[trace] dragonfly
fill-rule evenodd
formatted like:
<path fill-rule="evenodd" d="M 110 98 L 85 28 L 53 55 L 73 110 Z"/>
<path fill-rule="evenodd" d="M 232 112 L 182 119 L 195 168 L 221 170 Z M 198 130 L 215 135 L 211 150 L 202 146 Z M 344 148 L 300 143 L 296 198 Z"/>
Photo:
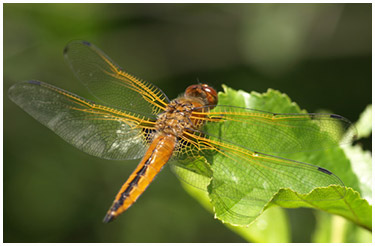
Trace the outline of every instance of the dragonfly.
<path fill-rule="evenodd" d="M 220 104 L 217 91 L 211 86 L 201 83 L 188 86 L 183 95 L 170 101 L 163 91 L 156 86 L 128 73 L 114 62 L 102 51 L 91 43 L 84 41 L 72 41 L 64 50 L 64 55 L 74 73 L 83 84 L 96 97 L 95 101 L 89 100 L 44 82 L 32 80 L 15 84 L 10 88 L 8 94 L 11 100 L 37 120 L 49 128 L 66 141 L 86 153 L 106 159 L 115 160 L 141 159 L 138 165 L 120 189 L 115 198 L 103 221 L 110 222 L 130 207 L 138 199 L 168 161 L 176 174 L 184 181 L 198 188 L 211 192 L 213 204 L 223 207 L 233 218 L 253 216 L 237 210 L 239 206 L 258 206 L 267 201 L 282 188 L 289 188 L 300 193 L 307 193 L 317 187 L 324 187 L 334 184 L 344 186 L 343 182 L 329 170 L 318 166 L 280 157 L 279 153 L 290 153 L 322 148 L 323 143 L 330 145 L 355 137 L 344 133 L 353 126 L 349 120 L 336 114 L 319 114 L 313 113 L 299 114 L 267 112 L 259 110 Z"/>

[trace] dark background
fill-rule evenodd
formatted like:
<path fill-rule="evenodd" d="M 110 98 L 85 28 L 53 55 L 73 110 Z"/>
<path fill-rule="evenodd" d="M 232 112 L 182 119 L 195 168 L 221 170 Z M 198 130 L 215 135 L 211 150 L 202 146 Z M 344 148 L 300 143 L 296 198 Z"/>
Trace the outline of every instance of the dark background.
<path fill-rule="evenodd" d="M 264 92 L 270 87 L 286 93 L 291 99 L 310 112 L 325 110 L 343 115 L 353 121 L 357 120 L 359 115 L 371 101 L 371 4 L 4 4 L 4 231 L 4 242 L 245 242 L 242 238 L 230 231 L 204 209 L 182 189 L 177 178 L 166 167 L 132 208 L 112 223 L 106 225 L 101 222 L 116 193 L 136 165 L 138 161 L 108 161 L 95 158 L 81 152 L 63 141 L 56 135 L 26 114 L 8 99 L 6 93 L 9 87 L 16 82 L 35 79 L 47 82 L 87 98 L 92 98 L 74 76 L 63 59 L 62 50 L 69 41 L 78 39 L 91 41 L 127 71 L 155 84 L 171 98 L 178 96 L 189 85 L 198 81 L 208 83 L 220 91 L 223 83 L 235 89 Z M 309 242 L 315 219 L 310 209 L 290 210 L 292 221 L 292 237 L 295 242 Z M 369 149 L 369 141 L 361 143 Z"/>

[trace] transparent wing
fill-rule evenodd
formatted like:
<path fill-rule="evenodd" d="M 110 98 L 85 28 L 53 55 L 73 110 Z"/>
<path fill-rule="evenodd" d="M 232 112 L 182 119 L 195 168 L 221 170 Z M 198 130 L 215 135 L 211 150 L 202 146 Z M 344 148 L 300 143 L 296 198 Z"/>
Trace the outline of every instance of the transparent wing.
<path fill-rule="evenodd" d="M 169 101 L 165 94 L 157 87 L 150 83 L 141 80 L 126 72 L 116 64 L 98 48 L 92 44 L 84 41 L 75 41 L 68 44 L 64 51 L 64 54 L 73 71 L 79 79 L 90 91 L 95 96 L 107 104 L 134 112 L 139 112 L 149 116 L 157 114 L 165 108 Z"/>
<path fill-rule="evenodd" d="M 354 140 L 356 136 L 356 130 L 352 123 L 344 117 L 333 114 L 317 114 L 313 113 L 305 114 L 288 114 L 274 113 L 257 110 L 238 107 L 224 106 L 219 106 L 207 113 L 196 113 L 194 117 L 206 122 L 205 133 L 211 136 L 215 136 L 237 145 L 246 147 L 248 149 L 269 154 L 277 154 L 298 152 L 319 150 L 332 147 L 340 143 L 347 143 Z"/>
<path fill-rule="evenodd" d="M 301 194 L 305 194 L 318 187 L 324 187 L 334 184 L 344 186 L 343 182 L 331 172 L 318 166 L 282 158 L 282 154 L 318 150 L 333 147 L 343 142 L 348 142 L 355 138 L 355 128 L 348 120 L 340 116 L 332 114 L 280 114 L 229 106 L 219 106 L 211 111 L 197 109 L 191 118 L 206 123 L 201 130 L 187 129 L 179 144 L 180 148 L 176 152 L 176 159 L 172 168 L 179 178 L 196 187 L 208 191 L 212 202 L 215 208 L 226 211 L 227 217 L 239 222 L 249 221 L 260 214 L 265 204 L 282 188 L 289 188 Z M 323 196 L 322 200 L 342 199 L 343 195 L 339 193 L 328 198 Z"/>
<path fill-rule="evenodd" d="M 196 109 L 191 118 L 194 120 L 203 122 L 204 126 L 198 136 L 205 136 L 206 139 L 216 139 L 225 142 L 230 145 L 254 152 L 265 153 L 269 155 L 288 156 L 292 153 L 304 151 L 315 151 L 336 146 L 340 143 L 347 143 L 355 139 L 356 134 L 356 130 L 352 123 L 342 116 L 331 114 L 288 114 L 274 113 L 240 107 L 228 106 L 217 106 L 214 110 Z M 212 175 L 210 168 L 211 159 L 207 160 L 203 158 L 200 152 L 201 146 L 201 141 L 192 139 L 196 136 L 194 134 L 191 139 L 182 139 L 176 152 L 177 157 L 173 163 L 172 169 L 179 177 L 196 187 L 202 189 L 206 189 L 209 179 Z"/>
<path fill-rule="evenodd" d="M 301 194 L 306 194 L 318 187 L 326 187 L 334 184 L 344 186 L 343 182 L 336 176 L 326 169 L 313 165 L 286 159 L 249 150 L 233 144 L 224 141 L 223 139 L 205 135 L 200 132 L 187 132 L 184 138 L 186 142 L 183 152 L 179 152 L 179 159 L 173 169 L 182 180 L 194 186 L 208 191 L 210 199 L 216 210 L 225 211 L 227 218 L 231 218 L 231 221 L 236 221 L 240 224 L 245 223 L 252 220 L 259 215 L 264 207 L 281 188 L 289 188 Z M 338 193 L 327 198 L 322 196 L 321 200 L 339 200 L 345 195 Z M 188 155 L 194 163 L 185 164 Z M 209 172 L 203 167 L 209 166 Z M 206 160 L 208 164 L 204 163 L 202 157 Z"/>
<path fill-rule="evenodd" d="M 92 155 L 108 159 L 133 159 L 140 158 L 145 153 L 149 136 L 153 129 L 154 123 L 143 116 L 128 112 L 100 105 L 48 84 L 36 81 L 30 81 L 13 85 L 9 90 L 9 98 L 33 117 L 56 133 L 66 141 L 81 150 Z"/>
<path fill-rule="evenodd" d="M 326 187 L 334 184 L 344 186 L 343 182 L 336 176 L 327 170 L 316 166 L 263 154 L 249 151 L 237 150 L 231 148 L 222 147 L 219 154 L 215 154 L 212 168 L 213 170 L 213 175 L 210 187 L 211 192 L 210 196 L 214 206 L 228 214 L 228 217 L 236 221 L 250 221 L 259 215 L 264 207 L 281 188 L 288 188 L 301 194 L 306 194 L 318 187 Z M 337 193 L 332 196 L 317 198 L 320 200 L 337 200 L 342 198 L 344 194 Z"/>

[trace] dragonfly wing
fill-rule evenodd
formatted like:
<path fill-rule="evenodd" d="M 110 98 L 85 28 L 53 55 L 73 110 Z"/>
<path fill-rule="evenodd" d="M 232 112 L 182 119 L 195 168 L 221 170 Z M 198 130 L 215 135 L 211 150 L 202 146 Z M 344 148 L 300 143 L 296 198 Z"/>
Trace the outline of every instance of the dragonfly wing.
<path fill-rule="evenodd" d="M 94 95 L 99 99 L 107 104 L 131 111 L 136 112 L 141 112 L 148 115 L 156 115 L 165 107 L 169 100 L 163 92 L 157 87 L 150 83 L 141 80 L 126 72 L 117 65 L 98 48 L 89 42 L 81 41 L 75 41 L 68 44 L 64 51 L 64 54 L 73 71 L 80 80 L 90 91 Z"/>
<path fill-rule="evenodd" d="M 92 155 L 108 159 L 131 159 L 140 158 L 145 153 L 147 144 L 147 139 L 152 130 L 153 122 L 142 116 L 96 104 L 93 102 L 48 84 L 36 81 L 30 81 L 13 85 L 9 90 L 9 97 L 13 101 L 29 114 L 53 131 L 65 140 L 79 149 Z"/>
<path fill-rule="evenodd" d="M 216 139 L 218 144 L 221 140 L 230 145 L 239 147 L 248 150 L 280 156 L 290 157 L 295 152 L 319 150 L 336 146 L 340 143 L 352 141 L 355 137 L 355 128 L 350 121 L 343 117 L 332 114 L 287 114 L 273 113 L 257 110 L 239 107 L 229 106 L 218 106 L 212 110 L 201 110 L 197 109 L 191 118 L 195 120 L 205 122 L 203 129 L 198 133 L 180 141 L 177 160 L 172 168 L 180 179 L 192 185 L 201 189 L 206 190 L 209 179 L 212 175 L 213 170 L 211 170 L 212 157 L 206 160 L 209 156 L 202 157 L 202 151 L 206 149 L 200 140 L 194 139 L 198 136 L 205 136 L 205 139 Z"/>
<path fill-rule="evenodd" d="M 219 106 L 208 113 L 202 113 L 201 119 L 207 122 L 204 131 L 211 136 L 215 136 L 245 147 L 252 150 L 270 154 L 291 153 L 305 151 L 319 150 L 336 146 L 340 143 L 347 143 L 355 139 L 356 131 L 352 123 L 344 117 L 333 114 L 317 114 L 313 113 L 307 114 L 288 114 L 274 113 L 238 107 Z"/>
<path fill-rule="evenodd" d="M 275 157 L 259 153 L 236 153 L 236 151 L 222 149 L 220 154 L 215 155 L 212 167 L 213 173 L 212 181 L 209 187 L 211 200 L 217 214 L 219 213 L 232 221 L 236 221 L 239 224 L 248 223 L 260 215 L 266 205 L 281 188 L 288 188 L 301 194 L 306 194 L 318 187 L 326 187 L 333 184 L 344 186 L 339 178 L 327 170 L 313 165 Z M 323 197 L 318 200 L 338 200 L 342 198 L 344 194 L 337 193 L 329 197 Z"/>
<path fill-rule="evenodd" d="M 245 224 L 251 221 L 261 213 L 264 207 L 281 188 L 289 188 L 301 194 L 306 194 L 318 187 L 324 187 L 335 184 L 343 186 L 343 182 L 339 178 L 329 171 L 323 168 L 309 164 L 286 159 L 249 150 L 232 144 L 211 136 L 208 138 L 202 134 L 196 135 L 191 134 L 186 137 L 191 143 L 192 148 L 197 149 L 205 158 L 210 164 L 210 169 L 212 172 L 211 182 L 207 188 L 211 202 L 215 208 L 217 214 L 224 214 L 227 219 L 239 224 Z M 337 200 L 342 198 L 344 194 L 337 193 L 328 198 L 323 196 L 320 200 Z"/>

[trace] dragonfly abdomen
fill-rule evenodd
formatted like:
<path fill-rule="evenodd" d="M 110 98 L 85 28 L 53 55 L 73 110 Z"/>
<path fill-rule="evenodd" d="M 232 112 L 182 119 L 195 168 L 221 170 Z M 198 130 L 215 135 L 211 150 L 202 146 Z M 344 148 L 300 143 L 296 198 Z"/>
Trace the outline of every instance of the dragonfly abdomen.
<path fill-rule="evenodd" d="M 153 140 L 145 155 L 128 179 L 121 188 L 116 197 L 112 205 L 104 219 L 103 222 L 107 223 L 111 221 L 120 214 L 128 209 L 138 198 L 145 190 L 162 168 L 168 161 L 172 155 L 176 145 L 177 139 L 174 135 L 160 135 Z"/>

